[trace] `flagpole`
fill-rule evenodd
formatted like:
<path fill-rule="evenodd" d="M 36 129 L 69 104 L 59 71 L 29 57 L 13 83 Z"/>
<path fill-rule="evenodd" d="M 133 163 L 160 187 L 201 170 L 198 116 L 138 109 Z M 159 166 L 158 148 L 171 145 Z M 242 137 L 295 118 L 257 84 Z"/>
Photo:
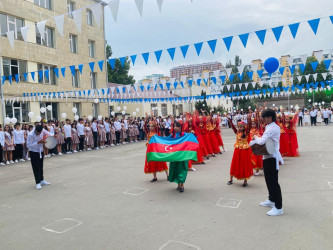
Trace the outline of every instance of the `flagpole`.
<path fill-rule="evenodd" d="M 3 92 L 3 88 L 2 71 L 2 62 L 1 49 L 0 52 L 0 85 L 1 97 L 2 113 L 2 119 L 3 129 L 5 126 L 5 108 Z"/>

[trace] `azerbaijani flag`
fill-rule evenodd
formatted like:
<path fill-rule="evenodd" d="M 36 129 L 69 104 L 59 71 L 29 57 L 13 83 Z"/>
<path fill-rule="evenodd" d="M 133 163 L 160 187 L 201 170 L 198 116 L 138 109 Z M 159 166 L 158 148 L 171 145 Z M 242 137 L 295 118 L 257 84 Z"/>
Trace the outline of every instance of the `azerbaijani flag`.
<path fill-rule="evenodd" d="M 199 148 L 199 144 L 194 134 L 190 133 L 184 133 L 184 136 L 177 138 L 154 136 L 150 140 L 147 149 L 147 162 L 153 161 L 162 162 L 171 162 L 186 161 L 190 160 L 197 161 L 197 149 Z"/>

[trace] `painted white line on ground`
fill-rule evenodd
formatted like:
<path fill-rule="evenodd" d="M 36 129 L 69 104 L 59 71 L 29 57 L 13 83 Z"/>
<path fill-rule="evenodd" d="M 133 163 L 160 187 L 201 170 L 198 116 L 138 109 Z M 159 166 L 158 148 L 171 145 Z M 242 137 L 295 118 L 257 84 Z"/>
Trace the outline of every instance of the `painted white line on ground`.
<path fill-rule="evenodd" d="M 67 232 L 72 229 L 83 224 L 83 222 L 74 219 L 68 218 L 64 218 L 42 227 L 43 230 L 47 230 L 46 231 L 55 233 L 60 234 Z"/>
<path fill-rule="evenodd" d="M 159 250 L 164 250 L 171 249 L 169 250 L 180 249 L 195 249 L 200 250 L 201 248 L 197 246 L 186 243 L 181 241 L 169 240 L 158 249 Z"/>
<path fill-rule="evenodd" d="M 220 198 L 216 204 L 217 206 L 231 208 L 238 208 L 241 203 L 241 200 L 236 199 Z"/>
<path fill-rule="evenodd" d="M 130 188 L 123 192 L 123 194 L 134 195 L 140 195 L 150 190 L 145 188 L 144 188 L 132 187 L 134 188 Z"/>
<path fill-rule="evenodd" d="M 0 212 L 5 211 L 3 210 L 7 210 L 13 207 L 10 207 L 12 206 L 7 205 L 0 205 Z"/>
<path fill-rule="evenodd" d="M 67 183 L 62 186 L 65 187 L 74 188 L 82 186 L 87 184 L 88 183 L 80 182 L 69 182 L 71 183 Z"/>

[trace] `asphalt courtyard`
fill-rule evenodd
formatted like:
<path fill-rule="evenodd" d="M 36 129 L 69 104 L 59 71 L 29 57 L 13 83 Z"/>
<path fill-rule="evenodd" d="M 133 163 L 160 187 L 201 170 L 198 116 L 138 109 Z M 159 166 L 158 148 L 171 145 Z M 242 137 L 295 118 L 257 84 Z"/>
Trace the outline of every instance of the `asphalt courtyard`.
<path fill-rule="evenodd" d="M 268 208 L 260 207 L 258 203 L 267 199 L 267 192 L 263 176 L 254 177 L 249 182 L 249 187 L 243 188 L 241 180 L 228 187 L 229 170 L 235 137 L 230 129 L 223 129 L 223 139 L 228 151 L 210 160 L 204 165 L 196 165 L 196 172 L 189 172 L 184 194 L 176 191 L 176 184 L 167 183 L 165 173 L 158 174 L 159 181 L 150 183 L 152 176 L 143 174 L 145 151 L 145 143 L 134 143 L 112 148 L 54 157 L 45 159 L 45 179 L 52 184 L 39 190 L 35 189 L 30 162 L 0 167 L 0 249 L 138 249 L 142 250 L 219 249 L 333 249 L 333 127 L 298 127 L 298 136 L 301 156 L 297 158 L 287 158 L 279 173 L 280 183 L 283 195 L 284 216 L 270 217 L 266 215 Z"/>

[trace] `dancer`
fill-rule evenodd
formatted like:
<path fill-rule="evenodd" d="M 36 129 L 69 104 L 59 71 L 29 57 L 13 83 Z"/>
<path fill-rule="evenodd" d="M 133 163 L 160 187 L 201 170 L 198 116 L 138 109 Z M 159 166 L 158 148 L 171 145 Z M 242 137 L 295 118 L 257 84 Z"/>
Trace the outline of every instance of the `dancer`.
<path fill-rule="evenodd" d="M 280 152 L 283 157 L 288 155 L 288 148 L 289 143 L 288 139 L 288 135 L 285 131 L 285 126 L 284 117 L 283 113 L 282 115 L 278 114 L 276 117 L 276 122 L 277 124 L 280 128 Z"/>
<path fill-rule="evenodd" d="M 251 160 L 252 159 L 253 168 L 255 171 L 254 175 L 257 176 L 259 176 L 259 171 L 263 169 L 263 162 L 262 157 L 263 156 L 259 155 L 252 154 Z M 250 142 L 252 139 L 253 141 L 255 136 L 260 137 L 258 128 L 257 121 L 255 118 L 251 118 L 251 123 L 250 138 Z"/>
<path fill-rule="evenodd" d="M 266 125 L 267 125 L 264 133 L 261 138 L 254 136 L 254 140 L 250 142 L 251 146 L 255 144 L 263 145 L 269 137 L 273 140 L 275 146 L 275 150 L 273 155 L 263 155 L 263 163 L 265 179 L 269 194 L 268 200 L 260 203 L 261 206 L 273 208 L 266 215 L 272 216 L 283 215 L 282 200 L 282 196 L 280 186 L 278 182 L 278 178 L 279 162 L 283 164 L 283 160 L 279 151 L 280 139 L 280 127 L 275 123 L 276 117 L 275 111 L 271 109 L 268 109 L 262 112 L 262 117 Z"/>
<path fill-rule="evenodd" d="M 287 155 L 285 156 L 292 157 L 297 157 L 299 156 L 298 147 L 298 143 L 296 130 L 296 126 L 297 122 L 298 114 L 294 114 L 296 115 L 289 115 L 285 117 L 285 131 L 288 137 L 288 146 Z"/>
<path fill-rule="evenodd" d="M 147 174 L 153 174 L 153 180 L 152 178 L 151 182 L 156 182 L 157 180 L 157 172 L 165 172 L 168 179 L 168 168 L 166 163 L 164 162 L 155 162 L 153 161 L 147 162 L 147 158 L 146 156 L 145 161 L 144 172 Z M 149 124 L 149 131 L 145 131 L 147 132 L 147 137 L 148 141 L 146 144 L 147 147 L 148 145 L 150 140 L 154 135 L 158 135 L 158 131 L 157 124 L 155 121 L 150 121 Z M 145 124 L 144 128 L 148 127 Z"/>
<path fill-rule="evenodd" d="M 231 164 L 230 171 L 230 179 L 227 184 L 229 185 L 233 184 L 233 176 L 239 180 L 244 180 L 243 187 L 247 187 L 248 185 L 247 181 L 253 174 L 253 170 L 251 158 L 252 154 L 252 151 L 248 143 L 250 136 L 250 120 L 248 116 L 248 125 L 242 121 L 238 122 L 238 130 L 234 125 L 231 119 L 229 119 L 229 123 L 233 130 L 236 135 L 236 141 L 234 145 L 234 152 Z"/>

